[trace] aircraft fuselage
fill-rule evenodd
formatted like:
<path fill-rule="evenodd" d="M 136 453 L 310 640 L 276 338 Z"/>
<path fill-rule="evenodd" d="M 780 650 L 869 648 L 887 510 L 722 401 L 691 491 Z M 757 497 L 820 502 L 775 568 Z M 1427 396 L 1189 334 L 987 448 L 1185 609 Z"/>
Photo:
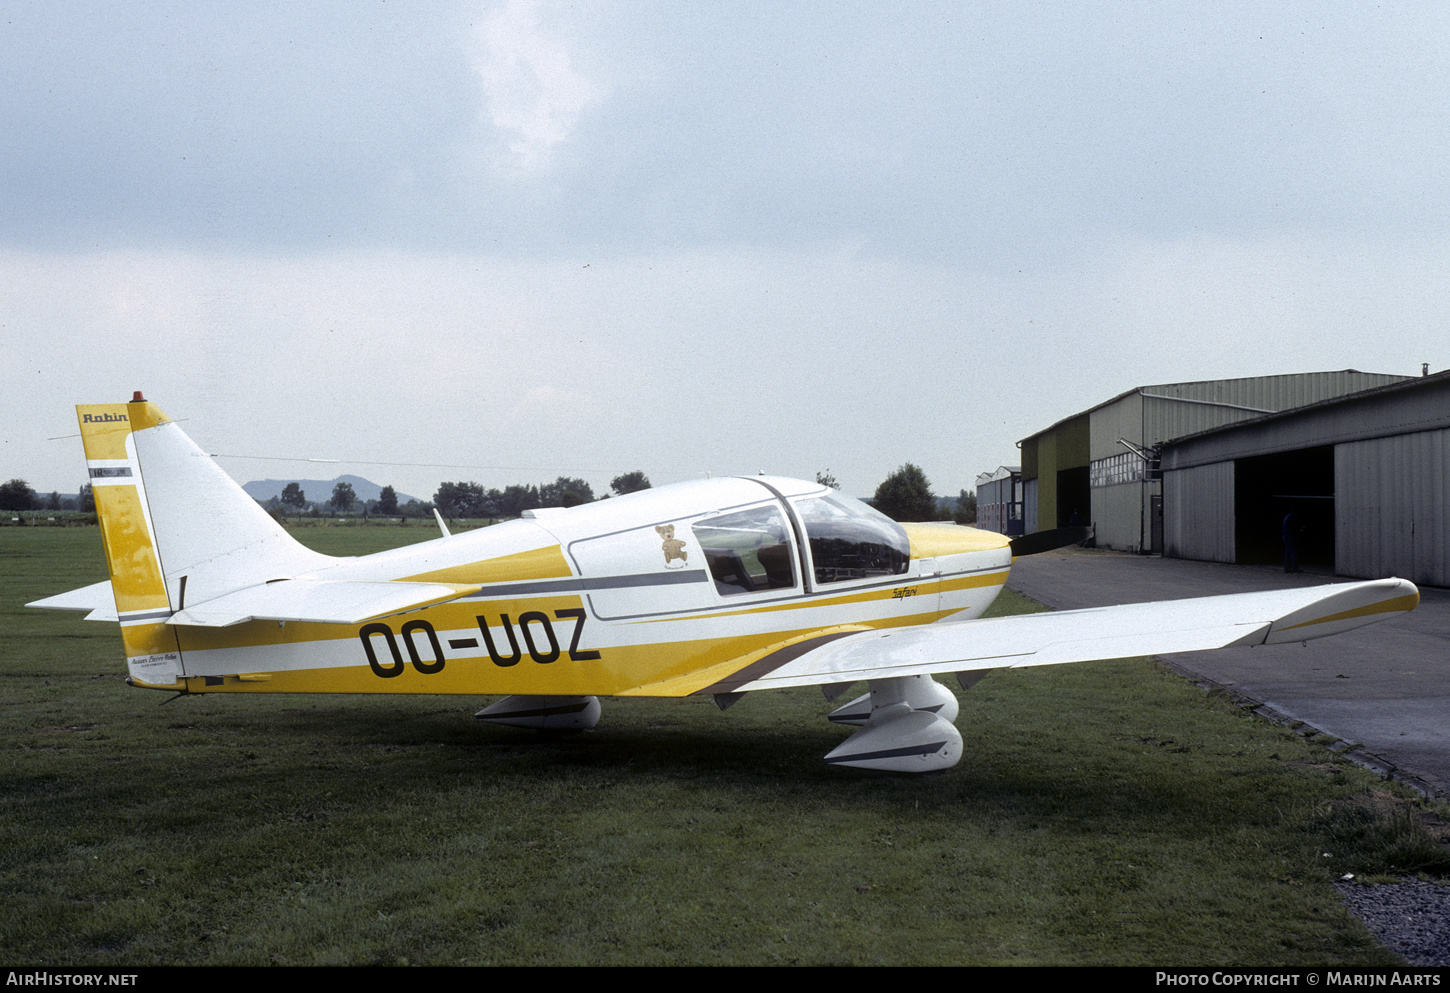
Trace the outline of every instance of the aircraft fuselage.
<path fill-rule="evenodd" d="M 679 484 L 509 522 L 336 564 L 295 579 L 413 581 L 481 585 L 478 593 L 428 608 L 352 626 L 256 620 L 221 628 L 151 626 L 158 641 L 180 645 L 181 685 L 190 691 L 351 692 L 669 696 L 728 691 L 762 659 L 842 633 L 981 615 L 1006 581 L 1011 556 L 1005 536 L 952 526 L 905 524 L 903 554 L 894 554 L 884 532 L 895 525 L 819 485 L 771 477 L 739 477 Z M 133 672 L 143 685 L 178 685 L 148 680 Z"/>

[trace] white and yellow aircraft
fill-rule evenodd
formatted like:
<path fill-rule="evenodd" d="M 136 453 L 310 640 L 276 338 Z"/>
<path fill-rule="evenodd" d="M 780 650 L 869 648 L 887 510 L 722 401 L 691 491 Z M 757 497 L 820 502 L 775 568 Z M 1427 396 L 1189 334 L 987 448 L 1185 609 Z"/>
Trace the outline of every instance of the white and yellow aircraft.
<path fill-rule="evenodd" d="M 111 580 L 29 605 L 88 611 L 88 619 L 119 621 L 132 685 L 187 693 L 226 692 L 426 693 L 507 695 L 477 715 L 487 721 L 533 728 L 593 727 L 601 696 L 679 697 L 710 693 L 723 708 L 752 690 L 820 685 L 830 698 L 861 680 L 870 690 L 830 715 L 860 729 L 825 757 L 829 763 L 919 773 L 953 766 L 962 755 L 955 696 L 931 676 L 955 672 L 964 689 L 995 668 L 1309 640 L 1408 612 L 1419 602 L 1415 585 L 1399 579 L 978 620 L 1007 580 L 1013 550 L 1004 536 L 952 525 L 895 523 L 861 502 L 818 484 L 767 476 L 711 479 L 666 486 L 581 506 L 530 511 L 517 521 L 361 557 L 335 558 L 303 548 L 154 405 L 137 395 L 132 402 L 77 407 Z"/>

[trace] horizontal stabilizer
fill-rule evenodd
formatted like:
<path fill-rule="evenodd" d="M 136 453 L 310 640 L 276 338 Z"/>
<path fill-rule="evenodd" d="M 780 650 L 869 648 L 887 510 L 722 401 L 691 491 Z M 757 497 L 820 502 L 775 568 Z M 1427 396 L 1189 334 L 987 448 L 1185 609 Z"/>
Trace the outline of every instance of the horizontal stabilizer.
<path fill-rule="evenodd" d="M 28 603 L 26 607 L 79 611 L 88 611 L 85 620 L 117 622 L 118 618 L 111 582 L 107 580 L 89 586 L 40 600 Z"/>
<path fill-rule="evenodd" d="M 727 679 L 709 688 L 708 692 L 736 692 L 975 669 L 1041 665 L 1311 640 L 1409 612 L 1419 601 L 1415 584 L 1397 578 L 1366 582 L 972 620 L 857 633 L 823 644 L 790 660 L 773 671 L 737 683 Z"/>
<path fill-rule="evenodd" d="M 477 585 L 406 582 L 283 580 L 245 588 L 189 607 L 172 615 L 166 622 L 173 625 L 208 627 L 224 627 L 252 620 L 268 620 L 342 624 L 357 624 L 373 619 L 422 608 L 477 592 L 482 588 Z"/>

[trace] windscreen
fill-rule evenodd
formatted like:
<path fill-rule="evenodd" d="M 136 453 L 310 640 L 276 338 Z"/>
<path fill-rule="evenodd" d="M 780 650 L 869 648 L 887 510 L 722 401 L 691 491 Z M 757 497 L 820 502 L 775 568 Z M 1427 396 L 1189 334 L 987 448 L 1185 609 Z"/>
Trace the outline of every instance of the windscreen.
<path fill-rule="evenodd" d="M 904 529 L 889 518 L 858 500 L 838 491 L 827 495 L 795 501 L 794 505 L 807 534 L 817 583 L 823 584 L 904 574 L 909 569 L 910 545 Z"/>

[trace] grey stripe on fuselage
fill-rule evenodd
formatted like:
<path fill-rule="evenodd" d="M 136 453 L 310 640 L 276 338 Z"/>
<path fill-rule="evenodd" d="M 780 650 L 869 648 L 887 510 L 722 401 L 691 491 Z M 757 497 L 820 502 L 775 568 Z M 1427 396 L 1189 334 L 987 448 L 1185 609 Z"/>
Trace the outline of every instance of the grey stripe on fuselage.
<path fill-rule="evenodd" d="M 463 597 L 458 601 L 495 599 L 503 597 L 582 592 L 601 590 L 675 585 L 708 581 L 706 570 L 689 570 L 668 572 L 608 577 L 576 577 L 488 586 L 478 593 Z"/>

